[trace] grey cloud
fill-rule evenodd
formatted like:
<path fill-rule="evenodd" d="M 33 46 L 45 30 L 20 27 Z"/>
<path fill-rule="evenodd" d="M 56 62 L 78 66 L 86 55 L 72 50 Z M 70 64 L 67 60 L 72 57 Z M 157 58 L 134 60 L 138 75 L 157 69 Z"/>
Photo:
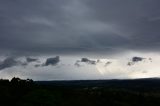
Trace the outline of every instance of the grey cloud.
<path fill-rule="evenodd" d="M 26 66 L 29 64 L 27 63 L 33 62 L 39 60 L 37 59 L 28 57 L 27 59 L 26 57 L 26 62 L 24 62 L 21 60 L 20 60 L 16 57 L 7 57 L 2 61 L 0 63 L 0 70 L 2 70 L 6 68 L 10 68 L 14 66 Z"/>
<path fill-rule="evenodd" d="M 14 66 L 27 66 L 28 64 L 28 63 L 37 61 L 38 59 L 28 57 L 27 59 L 26 57 L 26 62 L 22 62 L 22 61 L 17 59 L 17 58 L 12 57 L 8 57 L 6 58 L 2 61 L 0 63 L 0 70 L 7 69 L 5 68 L 10 68 Z M 35 64 L 34 67 L 46 66 L 51 65 L 56 65 L 60 62 L 60 58 L 61 57 L 57 56 L 53 58 L 47 58 L 45 63 L 44 64 L 38 63 L 40 64 Z"/>
<path fill-rule="evenodd" d="M 82 57 L 81 62 L 83 62 L 94 65 L 96 64 L 96 61 L 88 59 L 89 58 L 83 58 Z"/>
<path fill-rule="evenodd" d="M 111 64 L 113 62 L 109 61 L 107 62 L 106 62 L 104 66 L 106 67 L 107 66 Z"/>
<path fill-rule="evenodd" d="M 82 66 L 78 63 L 81 61 L 77 60 L 74 65 L 78 67 Z"/>
<path fill-rule="evenodd" d="M 148 58 L 148 59 L 151 63 L 153 61 L 152 58 Z"/>
<path fill-rule="evenodd" d="M 83 58 L 82 57 L 81 62 L 86 62 L 91 61 L 87 58 Z"/>
<path fill-rule="evenodd" d="M 75 67 L 76 66 L 80 67 L 81 66 L 80 63 L 84 63 L 92 65 L 97 65 L 95 64 L 99 61 L 92 60 L 87 58 L 81 58 L 81 60 L 77 60 L 75 63 Z"/>
<path fill-rule="evenodd" d="M 104 22 L 108 22 L 114 24 L 116 27 L 118 32 L 124 36 L 129 38 L 130 43 L 129 43 L 128 47 L 130 47 L 130 49 L 145 50 L 151 49 L 154 50 L 158 49 L 159 51 L 159 35 L 160 31 L 158 30 L 160 26 L 159 20 L 154 20 L 157 22 L 150 21 L 150 19 L 152 19 L 155 17 L 159 17 L 159 7 L 160 1 L 156 0 L 149 0 L 131 1 L 123 0 L 119 1 L 115 0 L 109 1 L 98 2 L 95 0 L 92 1 L 92 3 L 91 0 L 88 3 L 89 6 L 93 9 L 95 13 L 94 18 L 95 16 L 97 20 L 100 20 Z"/>
<path fill-rule="evenodd" d="M 3 60 L 0 64 L 0 70 L 4 70 L 2 69 L 8 68 L 21 64 L 21 62 L 16 60 L 12 57 L 7 57 L 7 58 Z"/>
<path fill-rule="evenodd" d="M 131 62 L 128 62 L 128 64 L 129 66 L 133 65 L 138 62 L 140 62 L 146 59 L 147 58 L 140 57 L 134 56 L 136 57 L 132 57 Z M 152 58 L 149 58 L 150 62 L 151 60 L 150 59 Z"/>
<path fill-rule="evenodd" d="M 138 57 L 133 57 L 132 60 L 132 62 L 138 62 L 144 60 L 146 58 Z"/>
<path fill-rule="evenodd" d="M 61 57 L 57 56 L 53 58 L 47 58 L 45 63 L 44 66 L 52 65 L 56 65 L 60 62 L 60 58 Z"/>
<path fill-rule="evenodd" d="M 35 64 L 34 67 L 40 67 L 42 65 L 40 64 Z"/>
<path fill-rule="evenodd" d="M 160 26 L 160 21 L 159 19 L 160 15 L 159 11 L 160 7 L 159 8 L 160 0 L 142 0 L 138 1 L 130 0 L 119 0 L 121 1 L 113 0 L 100 0 L 102 1 L 94 0 L 53 0 L 55 1 L 49 0 L 42 1 L 36 0 L 32 1 L 24 0 L 2 0 L 0 3 L 0 51 L 8 51 L 9 53 L 24 54 L 72 54 L 79 54 L 82 52 L 93 54 L 94 53 L 101 53 L 110 54 L 122 52 L 129 49 L 145 51 L 152 51 L 150 50 L 158 51 L 160 50 L 159 46 L 160 32 L 159 28 Z"/>
<path fill-rule="evenodd" d="M 27 57 L 26 60 L 28 63 L 37 61 L 39 59 Z"/>

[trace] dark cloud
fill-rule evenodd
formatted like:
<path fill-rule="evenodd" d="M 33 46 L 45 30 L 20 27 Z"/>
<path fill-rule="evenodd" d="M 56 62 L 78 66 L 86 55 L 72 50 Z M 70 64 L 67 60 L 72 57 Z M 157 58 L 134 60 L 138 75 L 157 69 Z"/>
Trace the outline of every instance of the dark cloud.
<path fill-rule="evenodd" d="M 138 62 L 144 60 L 146 58 L 138 57 L 133 57 L 132 60 L 132 62 Z"/>
<path fill-rule="evenodd" d="M 22 62 L 22 61 L 16 58 L 12 57 L 8 57 L 6 58 L 2 61 L 0 63 L 0 70 L 7 69 L 5 68 L 10 68 L 14 66 L 26 66 L 29 64 L 27 63 L 38 61 L 38 59 L 27 57 L 29 58 L 26 58 L 27 61 L 26 62 Z M 45 63 L 44 64 L 38 63 L 40 64 L 35 64 L 34 67 L 46 66 L 51 65 L 56 65 L 60 62 L 60 58 L 61 57 L 57 56 L 53 58 L 47 58 Z"/>
<path fill-rule="evenodd" d="M 28 63 L 37 61 L 38 59 L 27 57 L 26 60 Z"/>
<path fill-rule="evenodd" d="M 96 61 L 88 59 L 89 58 L 83 58 L 82 57 L 81 62 L 83 62 L 94 65 L 96 64 Z"/>
<path fill-rule="evenodd" d="M 2 70 L 6 68 L 9 68 L 15 66 L 19 64 L 21 64 L 21 62 L 16 60 L 12 57 L 7 57 L 7 58 L 3 60 L 0 64 L 0 70 Z"/>
<path fill-rule="evenodd" d="M 78 63 L 81 61 L 77 60 L 74 65 L 78 67 L 82 66 Z"/>
<path fill-rule="evenodd" d="M 44 66 L 52 65 L 56 65 L 60 62 L 60 58 L 61 57 L 57 56 L 53 58 L 47 58 L 45 63 Z"/>
<path fill-rule="evenodd" d="M 129 67 L 130 66 L 136 64 L 134 63 L 140 62 L 146 59 L 147 58 L 139 57 L 135 56 L 137 57 L 132 57 L 131 62 L 128 62 Z M 150 59 L 152 58 L 147 59 L 151 61 Z"/>
<path fill-rule="evenodd" d="M 19 55 L 26 54 L 35 54 L 33 53 L 42 54 L 58 54 L 75 53 L 79 54 L 82 52 L 93 54 L 91 53 L 101 53 L 110 54 L 122 52 L 129 49 L 151 51 L 151 50 L 158 51 L 160 50 L 159 45 L 160 47 L 160 29 L 159 31 L 160 23 L 160 15 L 159 8 L 160 0 L 141 0 L 137 1 L 133 0 L 100 0 L 102 1 L 94 0 L 53 0 L 55 1 L 49 0 L 42 1 L 36 0 L 32 1 L 24 0 L 1 0 L 0 3 L 0 52 L 4 52 L 15 53 Z"/>
<path fill-rule="evenodd" d="M 83 58 L 82 57 L 81 62 L 86 62 L 91 61 L 87 58 Z"/>
<path fill-rule="evenodd" d="M 109 61 L 107 62 L 106 62 L 104 66 L 106 67 L 107 66 L 111 64 L 113 62 Z"/>
<path fill-rule="evenodd" d="M 148 58 L 148 59 L 151 63 L 153 61 L 152 58 Z"/>
<path fill-rule="evenodd" d="M 40 67 L 41 65 L 42 64 L 38 64 L 34 65 L 34 67 Z"/>
<path fill-rule="evenodd" d="M 75 63 L 76 66 L 80 67 L 81 66 L 80 63 L 83 62 L 81 63 L 86 63 L 92 65 L 96 65 L 97 61 L 86 58 L 81 58 L 81 60 L 77 60 Z"/>

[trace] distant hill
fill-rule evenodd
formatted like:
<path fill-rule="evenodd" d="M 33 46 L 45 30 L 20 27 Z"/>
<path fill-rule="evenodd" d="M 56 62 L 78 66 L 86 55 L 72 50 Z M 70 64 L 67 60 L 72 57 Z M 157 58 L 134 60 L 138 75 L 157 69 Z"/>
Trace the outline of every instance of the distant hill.
<path fill-rule="evenodd" d="M 68 87 L 66 86 L 70 87 L 68 86 L 77 87 L 75 86 L 79 87 L 81 86 L 82 87 L 107 87 L 111 86 L 118 87 L 134 87 L 132 88 L 141 87 L 149 87 L 153 88 L 156 87 L 160 88 L 160 78 L 145 78 L 141 79 L 128 79 L 120 80 L 116 79 L 108 80 L 67 80 L 51 81 L 35 81 L 35 83 L 41 85 L 56 86 L 61 86 Z"/>

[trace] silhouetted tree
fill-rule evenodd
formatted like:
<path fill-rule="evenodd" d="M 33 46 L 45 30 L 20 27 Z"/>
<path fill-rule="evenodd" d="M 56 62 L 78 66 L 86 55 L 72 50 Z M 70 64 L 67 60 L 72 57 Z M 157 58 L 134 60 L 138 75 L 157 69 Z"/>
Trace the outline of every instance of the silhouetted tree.
<path fill-rule="evenodd" d="M 11 83 L 13 84 L 17 84 L 19 81 L 20 83 L 20 80 L 22 79 L 18 78 L 15 77 L 11 79 Z"/>

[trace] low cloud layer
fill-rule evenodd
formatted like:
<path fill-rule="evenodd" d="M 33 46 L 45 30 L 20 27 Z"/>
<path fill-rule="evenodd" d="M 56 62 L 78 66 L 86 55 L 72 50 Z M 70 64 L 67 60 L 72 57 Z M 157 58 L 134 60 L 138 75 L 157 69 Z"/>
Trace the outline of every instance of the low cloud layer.
<path fill-rule="evenodd" d="M 92 58 L 68 57 L 60 56 L 62 57 L 56 56 L 48 56 L 41 58 L 43 57 L 31 57 L 40 61 L 38 62 L 32 62 L 28 64 L 24 65 L 24 63 L 28 63 L 27 62 L 25 57 L 14 58 L 10 57 L 6 58 L 1 62 L 0 67 L 1 71 L 0 72 L 0 76 L 2 76 L 2 78 L 11 78 L 15 76 L 17 76 L 23 78 L 31 78 L 35 80 L 43 80 L 64 79 L 106 79 L 133 78 L 141 78 L 152 77 L 156 77 L 160 76 L 159 68 L 160 58 L 158 55 L 154 55 L 141 57 L 141 55 L 137 55 L 136 57 L 142 58 L 146 58 L 141 61 L 137 61 L 133 63 L 135 64 L 129 66 L 127 63 L 129 62 L 133 62 L 133 56 L 128 57 L 128 58 L 120 56 L 122 58 L 118 57 L 113 59 L 109 58 Z M 74 65 L 77 64 L 79 65 Z"/>

